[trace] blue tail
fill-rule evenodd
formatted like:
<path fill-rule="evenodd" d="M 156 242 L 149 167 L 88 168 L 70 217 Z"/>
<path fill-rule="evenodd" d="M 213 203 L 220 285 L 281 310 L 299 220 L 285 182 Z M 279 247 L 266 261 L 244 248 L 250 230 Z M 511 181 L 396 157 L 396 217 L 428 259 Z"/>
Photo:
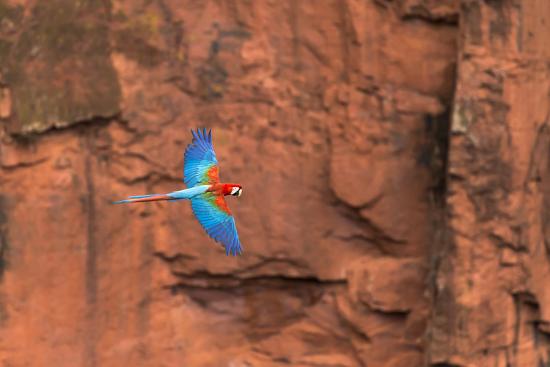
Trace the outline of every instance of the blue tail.
<path fill-rule="evenodd" d="M 147 195 L 141 195 L 133 196 L 129 196 L 128 199 L 117 201 L 113 202 L 113 204 L 118 204 L 134 202 L 130 199 L 138 199 L 147 198 L 155 196 L 159 196 L 159 194 L 149 194 Z"/>
<path fill-rule="evenodd" d="M 190 199 L 195 196 L 206 192 L 210 185 L 199 185 L 191 188 L 173 192 L 166 194 L 151 194 L 143 195 L 129 196 L 128 199 L 113 202 L 113 204 L 119 204 L 141 202 L 170 200 L 170 201 L 186 199 Z"/>
<path fill-rule="evenodd" d="M 118 201 L 112 202 L 112 204 L 119 204 L 128 203 L 131 201 L 127 200 L 122 200 Z"/>
<path fill-rule="evenodd" d="M 138 202 L 159 201 L 173 200 L 173 198 L 168 194 L 151 194 L 149 195 L 130 196 L 128 199 L 113 202 L 113 204 L 133 203 Z"/>
<path fill-rule="evenodd" d="M 133 196 L 129 196 L 129 199 L 134 199 L 145 198 L 160 195 L 158 194 L 149 194 L 147 195 L 141 195 Z"/>

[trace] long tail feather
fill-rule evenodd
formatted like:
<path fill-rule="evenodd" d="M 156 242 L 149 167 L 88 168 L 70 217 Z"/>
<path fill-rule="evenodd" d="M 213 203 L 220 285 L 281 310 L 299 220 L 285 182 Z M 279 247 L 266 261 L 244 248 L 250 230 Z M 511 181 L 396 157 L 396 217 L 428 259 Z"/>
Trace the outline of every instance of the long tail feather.
<path fill-rule="evenodd" d="M 112 203 L 115 204 L 132 203 L 143 202 L 156 201 L 173 200 L 173 198 L 165 194 L 155 194 L 151 195 L 132 196 L 127 199 L 114 202 Z"/>
<path fill-rule="evenodd" d="M 130 196 L 127 198 L 132 199 L 144 198 L 156 196 L 160 195 L 158 194 L 148 194 L 146 195 L 142 195 Z"/>
<path fill-rule="evenodd" d="M 156 201 L 169 200 L 174 201 L 179 200 L 190 199 L 197 195 L 202 194 L 207 191 L 210 185 L 199 185 L 184 190 L 176 191 L 166 194 L 153 194 L 143 195 L 129 196 L 127 199 L 114 202 L 112 203 L 115 204 L 131 203 L 142 202 Z"/>

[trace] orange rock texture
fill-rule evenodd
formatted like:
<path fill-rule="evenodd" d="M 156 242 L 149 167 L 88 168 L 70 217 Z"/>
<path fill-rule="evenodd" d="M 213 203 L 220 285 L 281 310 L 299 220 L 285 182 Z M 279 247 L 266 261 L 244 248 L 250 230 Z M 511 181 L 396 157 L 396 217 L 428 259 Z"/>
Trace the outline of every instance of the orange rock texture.
<path fill-rule="evenodd" d="M 550 365 L 550 51 L 550 3 L 546 0 L 110 0 L 0 0 L 0 366 L 13 367 L 225 366 L 440 367 L 542 367 Z M 238 258 L 230 257 L 203 232 L 186 202 L 115 206 L 110 202 L 134 194 L 167 192 L 182 188 L 183 151 L 190 140 L 190 128 L 212 127 L 222 180 L 243 184 L 243 197 L 227 199 L 235 217 L 245 252 Z"/>

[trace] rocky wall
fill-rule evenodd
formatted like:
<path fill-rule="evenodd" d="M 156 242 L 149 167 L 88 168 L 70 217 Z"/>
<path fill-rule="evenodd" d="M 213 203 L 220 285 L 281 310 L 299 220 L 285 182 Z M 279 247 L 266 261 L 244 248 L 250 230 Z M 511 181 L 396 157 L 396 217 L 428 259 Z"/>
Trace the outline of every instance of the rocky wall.
<path fill-rule="evenodd" d="M 0 360 L 4 366 L 381 366 L 385 367 L 444 366 L 544 366 L 548 363 L 550 294 L 544 282 L 548 267 L 550 202 L 548 102 L 550 7 L 544 0 L 437 0 L 139 1 L 0 0 Z M 212 127 L 222 180 L 242 183 L 245 193 L 237 200 L 228 198 L 245 251 L 241 258 L 226 257 L 223 249 L 205 235 L 186 202 L 112 206 L 111 201 L 133 194 L 171 191 L 182 188 L 183 151 L 191 139 L 190 128 Z"/>

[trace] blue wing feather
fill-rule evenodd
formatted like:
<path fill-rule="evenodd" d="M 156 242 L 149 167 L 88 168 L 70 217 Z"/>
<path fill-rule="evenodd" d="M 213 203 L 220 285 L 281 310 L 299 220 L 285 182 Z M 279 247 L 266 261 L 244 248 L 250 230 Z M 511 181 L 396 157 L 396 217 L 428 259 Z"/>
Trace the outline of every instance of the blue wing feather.
<path fill-rule="evenodd" d="M 191 200 L 192 209 L 196 217 L 209 236 L 224 246 L 226 250 L 226 254 L 236 255 L 242 253 L 242 246 L 239 239 L 234 218 L 229 214 L 217 207 L 213 202 L 216 198 L 214 194 L 209 192 L 195 197 Z"/>
<path fill-rule="evenodd" d="M 211 130 L 207 133 L 206 129 L 201 130 L 197 128 L 197 131 L 191 131 L 193 139 L 186 149 L 184 156 L 184 183 L 189 187 L 191 187 L 202 184 L 210 184 L 215 183 L 210 181 L 207 174 L 210 169 L 218 164 L 212 142 L 212 137 Z"/>

